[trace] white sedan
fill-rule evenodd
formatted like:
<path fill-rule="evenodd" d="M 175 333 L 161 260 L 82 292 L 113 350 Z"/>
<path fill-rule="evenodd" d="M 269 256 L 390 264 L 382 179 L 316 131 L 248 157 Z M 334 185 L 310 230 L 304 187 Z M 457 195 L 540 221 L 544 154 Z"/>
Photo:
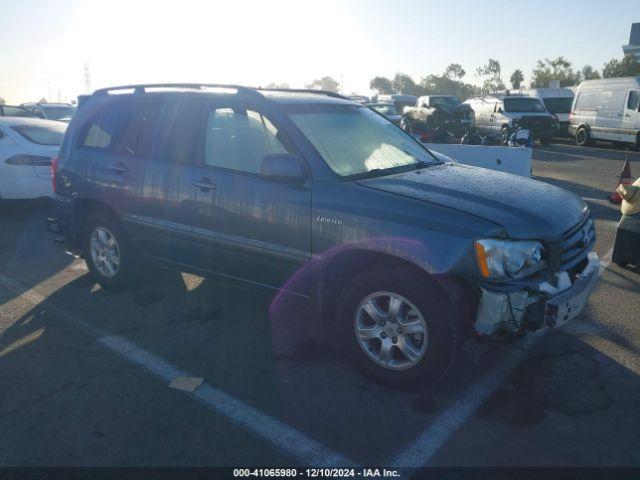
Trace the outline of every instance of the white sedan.
<path fill-rule="evenodd" d="M 52 184 L 51 161 L 56 157 L 67 126 L 65 123 L 34 118 L 8 117 L 0 117 L 0 199 L 32 199 L 42 197 L 48 197 L 52 195 Z"/>

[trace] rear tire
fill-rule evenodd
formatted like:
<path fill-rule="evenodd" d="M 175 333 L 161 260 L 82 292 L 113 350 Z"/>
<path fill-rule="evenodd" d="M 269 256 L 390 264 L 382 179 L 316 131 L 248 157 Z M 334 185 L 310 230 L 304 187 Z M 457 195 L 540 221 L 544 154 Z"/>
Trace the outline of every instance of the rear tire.
<path fill-rule="evenodd" d="M 575 136 L 576 144 L 577 146 L 581 146 L 583 147 L 590 146 L 592 143 L 590 136 L 586 128 L 584 127 L 580 127 L 576 133 L 576 138 Z"/>
<path fill-rule="evenodd" d="M 119 222 L 106 212 L 96 212 L 88 216 L 84 232 L 82 244 L 85 261 L 90 272 L 96 281 L 104 288 L 115 291 L 122 290 L 130 285 L 135 275 L 138 259 L 134 250 Z"/>
<path fill-rule="evenodd" d="M 552 137 L 550 136 L 543 136 L 545 137 L 540 137 L 539 142 L 540 140 L 541 145 L 545 145 L 544 146 L 551 144 L 552 140 Z"/>
<path fill-rule="evenodd" d="M 454 306 L 441 286 L 414 268 L 389 265 L 377 265 L 360 272 L 351 279 L 339 301 L 336 327 L 342 347 L 364 373 L 381 383 L 398 386 L 405 385 L 416 385 L 428 382 L 434 383 L 444 376 L 453 363 L 458 349 L 462 328 Z M 399 307 L 392 308 L 392 302 Z M 380 309 L 373 309 L 376 304 Z M 369 311 L 376 312 L 372 316 Z"/>

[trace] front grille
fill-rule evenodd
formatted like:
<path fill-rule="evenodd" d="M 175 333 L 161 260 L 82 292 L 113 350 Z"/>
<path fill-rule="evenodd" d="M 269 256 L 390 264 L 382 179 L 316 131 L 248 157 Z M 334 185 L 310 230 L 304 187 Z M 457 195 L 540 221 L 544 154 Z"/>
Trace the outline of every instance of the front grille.
<path fill-rule="evenodd" d="M 563 271 L 571 269 L 584 260 L 592 249 L 595 243 L 595 227 L 594 222 L 590 215 L 587 215 L 581 222 L 563 234 L 562 241 L 560 245 L 560 249 L 559 270 Z"/>
<path fill-rule="evenodd" d="M 552 128 L 553 124 L 553 120 L 551 118 L 539 116 L 523 116 L 519 121 L 519 125 L 524 128 L 527 128 L 533 130 L 546 130 Z"/>

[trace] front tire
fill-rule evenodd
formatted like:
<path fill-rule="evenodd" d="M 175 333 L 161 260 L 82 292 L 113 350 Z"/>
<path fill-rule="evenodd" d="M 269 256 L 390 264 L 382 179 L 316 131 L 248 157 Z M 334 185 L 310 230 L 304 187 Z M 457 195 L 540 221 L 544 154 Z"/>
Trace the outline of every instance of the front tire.
<path fill-rule="evenodd" d="M 505 126 L 501 128 L 500 139 L 501 145 L 508 145 L 509 143 L 510 132 L 508 127 Z"/>
<path fill-rule="evenodd" d="M 427 278 L 415 268 L 382 265 L 369 268 L 355 275 L 347 286 L 339 302 L 337 321 L 337 329 L 344 349 L 365 374 L 382 383 L 394 385 L 417 385 L 426 382 L 436 382 L 444 375 L 453 363 L 458 349 L 461 327 L 447 294 L 436 281 Z"/>
<path fill-rule="evenodd" d="M 83 238 L 83 249 L 85 261 L 90 272 L 96 281 L 104 288 L 115 291 L 124 289 L 130 285 L 134 277 L 137 264 L 137 256 L 124 231 L 118 222 L 109 214 L 100 212 L 92 214 L 88 217 Z"/>
<path fill-rule="evenodd" d="M 409 134 L 413 134 L 412 124 L 410 120 L 405 116 L 403 116 L 400 121 L 400 128 Z"/>

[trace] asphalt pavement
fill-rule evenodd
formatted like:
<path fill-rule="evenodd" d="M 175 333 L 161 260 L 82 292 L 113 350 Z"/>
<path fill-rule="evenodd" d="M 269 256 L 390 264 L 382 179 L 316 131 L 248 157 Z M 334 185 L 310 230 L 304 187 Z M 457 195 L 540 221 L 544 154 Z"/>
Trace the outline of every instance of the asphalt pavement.
<path fill-rule="evenodd" d="M 139 283 L 129 292 L 113 293 L 101 289 L 89 278 L 83 261 L 67 255 L 44 230 L 45 203 L 0 205 L 0 455 L 1 466 L 190 466 L 311 465 L 564 466 L 640 466 L 640 272 L 609 264 L 619 210 L 605 200 L 614 188 L 626 155 L 632 160 L 632 173 L 640 176 L 640 154 L 607 147 L 581 148 L 565 143 L 535 147 L 533 177 L 573 191 L 588 201 L 596 221 L 597 251 L 604 261 L 599 284 L 582 316 L 561 329 L 529 335 L 508 343 L 468 341 L 451 375 L 435 387 L 398 390 L 372 383 L 325 340 L 306 329 L 311 313 L 300 306 L 282 315 L 269 315 L 272 298 L 263 292 L 211 279 L 144 266 Z M 199 385 L 196 389 L 172 389 L 172 381 L 187 378 Z"/>

